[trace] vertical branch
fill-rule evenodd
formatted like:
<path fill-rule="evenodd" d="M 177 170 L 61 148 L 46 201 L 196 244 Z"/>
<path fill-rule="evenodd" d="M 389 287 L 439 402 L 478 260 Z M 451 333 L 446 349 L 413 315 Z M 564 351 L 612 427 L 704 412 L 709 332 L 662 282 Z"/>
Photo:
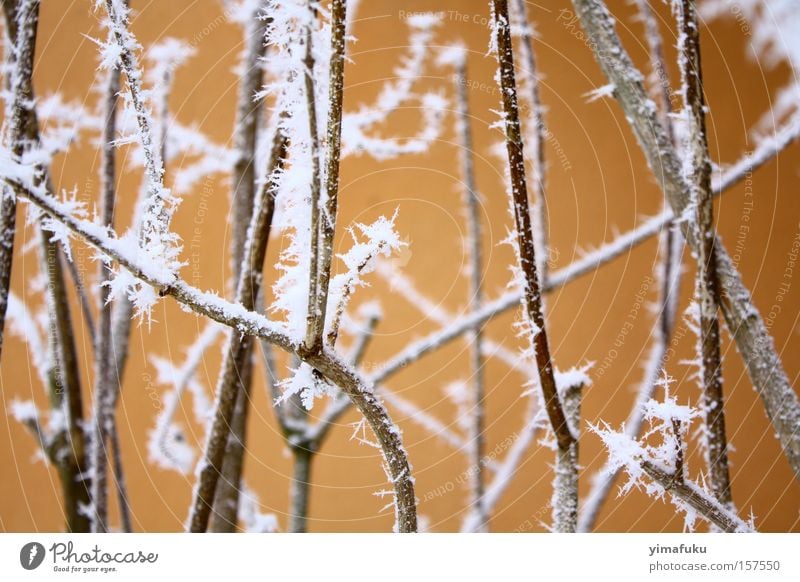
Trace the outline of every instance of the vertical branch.
<path fill-rule="evenodd" d="M 531 165 L 534 190 L 533 203 L 533 231 L 538 261 L 539 274 L 542 281 L 548 281 L 550 252 L 549 245 L 549 227 L 546 195 L 547 187 L 545 140 L 548 131 L 544 121 L 544 109 L 540 98 L 538 70 L 533 44 L 534 33 L 529 21 L 526 0 L 514 0 L 514 10 L 519 20 L 521 59 L 524 66 L 520 68 L 520 84 L 527 89 L 530 108 L 529 130 L 527 134 L 526 144 L 532 148 Z"/>
<path fill-rule="evenodd" d="M 228 442 L 236 402 L 240 392 L 240 384 L 237 380 L 237 375 L 251 355 L 253 337 L 233 330 L 229 337 L 216 391 L 217 395 L 212 422 L 208 432 L 204 455 L 200 463 L 189 519 L 187 526 L 190 532 L 203 532 L 207 529 Z M 277 124 L 265 179 L 256 207 L 248 229 L 248 236 L 244 249 L 244 260 L 237 287 L 236 303 L 253 312 L 261 281 L 261 273 L 267 248 L 274 209 L 273 178 L 277 169 L 282 168 L 286 154 L 287 140 Z"/>
<path fill-rule="evenodd" d="M 505 138 L 511 181 L 511 195 L 516 224 L 520 269 L 523 276 L 523 304 L 531 329 L 537 365 L 547 413 L 560 450 L 567 451 L 575 440 L 569 428 L 557 391 L 542 309 L 542 300 L 533 242 L 520 126 L 507 0 L 492 0 L 495 39 L 504 116 Z"/>
<path fill-rule="evenodd" d="M 130 511 L 130 507 L 122 459 L 122 454 L 118 434 L 117 426 L 115 422 L 109 426 L 109 438 L 112 455 L 114 476 L 116 487 L 121 523 L 121 531 L 124 533 L 131 533 L 133 529 Z"/>
<path fill-rule="evenodd" d="M 314 76 L 313 34 L 316 18 L 316 6 L 317 0 L 308 0 L 310 14 L 306 34 L 306 53 L 304 61 L 305 68 L 304 75 L 309 127 L 311 156 L 310 197 L 311 214 L 310 227 L 311 238 L 310 243 L 309 274 L 308 303 L 306 319 L 306 331 L 305 344 L 308 349 L 319 348 L 321 344 L 317 345 L 317 330 L 320 325 L 324 326 L 324 319 L 320 322 L 320 313 L 318 309 L 320 246 L 319 242 L 320 230 L 320 199 L 321 195 L 320 154 L 316 98 Z M 319 337 L 321 341 L 321 332 Z"/>
<path fill-rule="evenodd" d="M 482 237 L 479 209 L 479 195 L 475 178 L 469 104 L 467 92 L 467 68 L 466 53 L 462 52 L 460 60 L 457 64 L 457 80 L 456 84 L 458 115 L 457 123 L 461 152 L 461 169 L 464 182 L 463 198 L 467 216 L 467 250 L 469 258 L 469 302 L 472 310 L 480 310 L 483 304 L 482 278 L 483 274 L 481 245 Z M 485 475 L 483 458 L 485 445 L 484 424 L 485 413 L 484 404 L 484 367 L 481 325 L 473 327 L 469 335 L 470 351 L 474 396 L 470 438 L 471 444 L 470 464 L 472 504 L 472 511 L 476 520 L 480 522 L 480 528 L 485 529 L 488 525 L 488 515 L 484 507 Z"/>
<path fill-rule="evenodd" d="M 303 533 L 307 531 L 308 510 L 310 495 L 311 473 L 312 461 L 314 453 L 307 445 L 292 446 L 293 462 L 293 471 L 290 492 L 289 524 L 288 531 L 294 533 Z M 298 402 L 294 404 L 302 407 Z"/>
<path fill-rule="evenodd" d="M 107 284 L 111 280 L 109 266 L 99 261 L 99 309 L 100 317 L 96 334 L 94 423 L 92 441 L 92 465 L 95 475 L 92 484 L 92 496 L 93 502 L 92 531 L 105 531 L 107 524 L 107 458 L 105 444 L 109 433 L 115 433 L 114 422 L 114 402 L 120 387 L 116 360 L 113 356 L 112 317 L 112 304 L 109 300 L 110 289 Z M 116 137 L 117 106 L 121 72 L 115 67 L 110 70 L 105 95 L 105 121 L 102 138 L 102 163 L 101 178 L 102 182 L 101 221 L 107 227 L 113 227 L 116 192 L 116 155 L 113 143 Z"/>
<path fill-rule="evenodd" d="M 234 281 L 239 281 L 247 230 L 244 226 L 248 224 L 254 208 L 257 188 L 255 166 L 256 149 L 262 101 L 254 101 L 254 96 L 263 84 L 263 67 L 261 62 L 266 52 L 265 34 L 266 24 L 260 19 L 261 7 L 257 5 L 246 25 L 246 41 L 247 47 L 243 65 L 244 69 L 238 91 L 237 118 L 235 129 L 235 147 L 237 156 L 233 171 L 233 224 L 230 254 Z M 238 512 L 246 437 L 246 431 L 253 374 L 252 356 L 244 359 L 244 366 L 235 377 L 240 386 L 222 469 L 222 478 L 214 500 L 214 518 L 210 530 L 217 532 L 231 532 L 235 530 Z"/>
<path fill-rule="evenodd" d="M 342 122 L 347 19 L 346 12 L 346 0 L 332 0 L 331 11 L 331 57 L 329 79 L 329 97 L 326 142 L 325 192 L 326 196 L 324 212 L 321 218 L 321 233 L 318 295 L 316 305 L 316 318 L 313 343 L 317 349 L 321 348 L 326 317 L 336 221 L 340 172 L 341 146 L 341 126 Z"/>
<path fill-rule="evenodd" d="M 577 531 L 578 513 L 578 439 L 580 423 L 580 409 L 584 384 L 567 385 L 561 392 L 563 406 L 572 430 L 577 437 L 567 450 L 559 448 L 557 452 L 555 470 L 554 489 L 552 503 L 553 531 L 560 533 L 573 533 Z"/>
<path fill-rule="evenodd" d="M 41 265 L 47 280 L 46 298 L 50 322 L 49 346 L 52 356 L 52 364 L 48 377 L 51 407 L 64 413 L 64 427 L 55 438 L 55 456 L 61 484 L 68 532 L 88 532 L 89 524 L 81 509 L 89 500 L 85 470 L 85 450 L 82 402 L 79 369 L 63 267 L 63 253 L 57 243 L 52 241 L 50 235 L 39 227 Z M 4 130 L 4 140 L 17 159 L 30 149 L 40 145 L 39 123 L 36 113 L 32 78 L 40 5 L 39 0 L 23 0 L 19 2 L 4 0 L 3 5 L 8 33 L 14 46 L 14 65 L 11 71 L 11 106 Z M 46 167 L 40 164 L 35 167 L 34 182 L 51 193 L 52 189 Z"/>
<path fill-rule="evenodd" d="M 697 288 L 700 316 L 700 348 L 706 435 L 711 486 L 715 497 L 723 504 L 731 504 L 730 481 L 727 454 L 720 349 L 720 335 L 718 315 L 719 283 L 717 276 L 714 225 L 711 186 L 711 164 L 708 151 L 700 51 L 699 27 L 694 0 L 682 0 L 678 6 L 680 63 L 689 132 L 687 156 L 690 164 L 690 178 L 696 213 L 697 243 L 696 251 L 698 267 Z"/>
<path fill-rule="evenodd" d="M 11 187 L 3 183 L 0 202 L 0 355 L 2 355 L 6 314 L 9 300 L 10 282 L 13 261 L 16 226 L 16 198 Z M 21 89 L 19 85 L 19 76 L 15 75 L 13 85 L 8 73 L 14 70 L 18 62 L 16 46 L 17 30 L 16 16 L 17 0 L 2 0 L 2 4 L 5 20 L 7 42 L 4 48 L 4 57 L 7 73 L 5 77 L 6 90 L 14 96 L 7 104 L 5 114 L 5 121 L 3 129 L 3 145 L 14 147 L 22 128 L 20 120 L 24 109 L 14 106 L 20 103 L 17 91 Z"/>

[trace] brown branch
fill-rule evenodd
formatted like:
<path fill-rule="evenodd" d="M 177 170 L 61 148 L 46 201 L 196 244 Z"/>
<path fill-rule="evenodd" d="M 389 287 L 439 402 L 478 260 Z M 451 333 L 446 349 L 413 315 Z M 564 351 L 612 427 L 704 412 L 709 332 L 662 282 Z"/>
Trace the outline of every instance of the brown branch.
<path fill-rule="evenodd" d="M 520 267 L 523 277 L 523 303 L 531 330 L 540 382 L 549 419 L 560 449 L 568 450 L 575 440 L 569 428 L 557 391 L 542 310 L 542 301 L 531 228 L 530 210 L 528 203 L 522 140 L 520 126 L 507 0 L 493 0 L 493 23 L 500 78 L 505 126 L 505 138 L 511 182 L 511 193 L 516 226 Z"/>
<path fill-rule="evenodd" d="M 193 532 L 203 532 L 207 529 L 229 438 L 234 411 L 242 388 L 239 373 L 251 359 L 253 336 L 238 333 L 234 330 L 230 335 L 216 389 L 217 399 L 213 421 L 207 437 L 202 468 L 199 473 L 190 515 L 189 530 Z M 244 259 L 237 286 L 236 302 L 246 310 L 253 311 L 261 280 L 261 273 L 266 253 L 275 206 L 272 180 L 276 171 L 282 167 L 285 160 L 288 141 L 277 124 L 265 181 L 248 229 L 249 234 L 243 252 Z M 231 521 L 235 524 L 235 516 Z"/>
<path fill-rule="evenodd" d="M 691 161 L 691 183 L 696 215 L 697 259 L 697 297 L 699 305 L 700 333 L 700 350 L 706 435 L 711 488 L 716 498 L 723 504 L 731 504 L 730 479 L 728 465 L 725 425 L 718 311 L 719 297 L 719 282 L 717 276 L 713 210 L 710 184 L 711 168 L 707 141 L 700 48 L 699 24 L 694 0 L 681 0 L 678 10 L 680 63 L 684 89 L 684 99 L 688 110 L 689 148 L 687 154 Z"/>
<path fill-rule="evenodd" d="M 304 62 L 305 67 L 304 73 L 307 115 L 309 123 L 311 165 L 310 188 L 310 236 L 309 283 L 307 305 L 305 346 L 310 349 L 320 347 L 324 325 L 324 320 L 320 316 L 318 299 L 319 295 L 320 239 L 320 209 L 321 183 L 320 152 L 314 76 L 315 60 L 313 54 L 313 29 L 315 22 L 317 0 L 308 0 L 309 10 L 313 16 L 309 21 L 306 33 L 306 52 Z"/>
<path fill-rule="evenodd" d="M 327 153 L 325 179 L 326 198 L 324 212 L 321 217 L 320 225 L 321 233 L 316 311 L 316 318 L 314 333 L 314 345 L 318 348 L 322 346 L 327 309 L 338 201 L 339 180 L 341 151 L 341 128 L 343 108 L 344 74 L 346 43 L 346 0 L 332 0 L 331 9 L 331 58 L 329 76 L 329 96 L 326 144 Z"/>
<path fill-rule="evenodd" d="M 534 33 L 529 21 L 526 0 L 514 0 L 514 8 L 520 21 L 521 28 L 520 39 L 521 59 L 524 65 L 520 70 L 521 86 L 527 87 L 530 110 L 529 129 L 526 143 L 533 151 L 531 158 L 533 189 L 533 214 L 535 240 L 541 279 L 547 281 L 549 274 L 549 230 L 546 195 L 547 187 L 545 140 L 547 129 L 545 123 L 539 88 L 538 69 L 533 45 Z"/>
<path fill-rule="evenodd" d="M 263 66 L 261 61 L 266 53 L 265 33 L 268 23 L 260 18 L 262 9 L 258 4 L 247 22 L 245 31 L 247 47 L 243 64 L 244 72 L 238 89 L 237 116 L 234 139 L 237 156 L 233 171 L 233 223 L 230 253 L 234 281 L 239 281 L 247 232 L 243 225 L 249 224 L 253 211 L 257 191 L 255 164 L 257 141 L 262 105 L 261 99 L 254 101 L 254 96 L 263 84 Z M 240 385 L 229 438 L 222 467 L 222 476 L 214 501 L 214 517 L 210 530 L 217 532 L 231 532 L 235 530 L 238 514 L 244 456 L 246 445 L 246 430 L 253 376 L 253 366 L 252 357 L 247 357 L 235 379 Z"/>

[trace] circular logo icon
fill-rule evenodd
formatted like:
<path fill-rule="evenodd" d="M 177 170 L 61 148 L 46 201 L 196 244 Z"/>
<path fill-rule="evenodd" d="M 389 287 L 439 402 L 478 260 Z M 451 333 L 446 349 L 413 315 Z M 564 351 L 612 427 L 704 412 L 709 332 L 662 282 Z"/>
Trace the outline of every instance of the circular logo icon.
<path fill-rule="evenodd" d="M 33 570 L 41 565 L 45 557 L 46 552 L 44 546 L 37 542 L 30 542 L 23 546 L 20 552 L 20 562 L 22 567 L 27 570 Z"/>

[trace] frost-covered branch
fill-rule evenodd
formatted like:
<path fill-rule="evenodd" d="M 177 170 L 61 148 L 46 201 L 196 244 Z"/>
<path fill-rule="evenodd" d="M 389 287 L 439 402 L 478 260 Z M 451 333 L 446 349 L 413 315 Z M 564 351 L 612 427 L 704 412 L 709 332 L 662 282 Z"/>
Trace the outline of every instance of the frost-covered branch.
<path fill-rule="evenodd" d="M 5 80 L 7 95 L 2 132 L 2 146 L 18 159 L 26 148 L 26 142 L 31 140 L 29 119 L 32 114 L 33 100 L 32 75 L 38 25 L 39 1 L 19 0 L 3 0 L 2 5 L 5 19 L 6 39 L 4 54 L 7 75 Z M 4 187 L 0 204 L 0 354 L 2 354 L 5 321 L 14 251 L 14 240 L 16 229 L 16 199 L 9 187 Z"/>
<path fill-rule="evenodd" d="M 328 88 L 328 113 L 325 148 L 326 156 L 324 185 L 325 189 L 324 207 L 320 219 L 319 280 L 315 314 L 314 344 L 318 349 L 322 344 L 328 306 L 329 287 L 331 279 L 331 269 L 338 202 L 339 177 L 342 141 L 342 126 L 346 40 L 346 0 L 331 0 L 331 33 L 330 66 Z"/>
<path fill-rule="evenodd" d="M 493 45 L 497 55 L 504 117 L 505 138 L 510 176 L 510 196 L 516 224 L 517 249 L 520 269 L 522 276 L 523 304 L 528 322 L 546 409 L 560 449 L 566 451 L 571 447 L 575 440 L 571 432 L 557 391 L 543 315 L 541 290 L 537 268 L 528 200 L 525 166 L 515 80 L 514 62 L 507 0 L 492 0 Z"/>
<path fill-rule="evenodd" d="M 568 449 L 557 448 L 554 471 L 552 505 L 553 531 L 561 533 L 573 533 L 577 531 L 578 511 L 578 446 L 580 431 L 580 408 L 586 381 L 583 372 L 576 374 L 577 378 L 567 375 L 566 380 L 561 382 L 559 386 L 560 397 L 572 432 L 577 437 Z"/>
<path fill-rule="evenodd" d="M 142 260 L 138 251 L 132 251 L 129 245 L 109 233 L 107 229 L 71 215 L 60 201 L 54 199 L 39 189 L 26 185 L 12 177 L 4 177 L 5 182 L 13 186 L 17 194 L 57 219 L 73 233 L 117 262 L 136 278 L 149 285 L 161 296 L 169 295 L 190 310 L 230 327 L 242 334 L 258 337 L 296 355 L 348 395 L 365 418 L 375 434 L 384 456 L 395 493 L 396 529 L 401 532 L 415 532 L 417 525 L 414 486 L 407 454 L 403 446 L 400 431 L 391 420 L 385 408 L 374 393 L 372 383 L 362 377 L 336 354 L 327 349 L 320 353 L 311 353 L 284 332 L 284 328 L 256 312 L 245 309 L 240 304 L 228 302 L 214 293 L 201 291 L 184 282 L 171 272 L 165 272 L 158 266 Z M 201 530 L 201 525 L 206 525 L 210 506 L 199 511 L 206 513 L 205 524 L 198 520 L 196 529 Z M 207 477 L 207 484 L 214 480 Z M 224 449 L 224 442 L 218 445 Z"/>
<path fill-rule="evenodd" d="M 572 0 L 583 27 L 591 41 L 590 45 L 604 73 L 615 88 L 614 95 L 626 114 L 654 174 L 676 216 L 682 217 L 690 201 L 690 189 L 682 175 L 681 164 L 666 132 L 657 119 L 654 103 L 645 97 L 641 74 L 634 66 L 615 31 L 614 21 L 602 0 Z M 763 320 L 755 308 L 750 294 L 721 242 L 715 242 L 718 275 L 721 286 L 721 304 L 727 325 L 746 364 L 751 379 L 761 398 L 788 460 L 796 475 L 800 475 L 800 433 L 795 429 L 800 423 L 800 403 L 786 375 Z M 696 251 L 698 242 L 687 222 L 681 223 L 687 241 Z"/>
<path fill-rule="evenodd" d="M 256 2 L 243 26 L 245 49 L 237 100 L 236 123 L 234 130 L 236 161 L 233 168 L 232 216 L 233 220 L 230 254 L 234 281 L 239 281 L 247 233 L 244 225 L 249 224 L 257 195 L 256 157 L 263 101 L 256 96 L 263 84 L 264 68 L 262 61 L 266 53 L 265 33 L 268 26 L 261 2 Z M 245 452 L 247 419 L 251 403 L 251 386 L 254 374 L 252 356 L 243 359 L 243 366 L 232 379 L 240 385 L 222 468 L 222 476 L 214 500 L 214 517 L 210 530 L 217 532 L 231 532 L 235 530 L 239 509 L 243 462 Z M 274 211 L 273 192 L 269 192 L 270 203 Z M 261 179 L 269 180 L 269 174 Z"/>
<path fill-rule="evenodd" d="M 117 360 L 113 355 L 112 315 L 113 307 L 110 297 L 111 272 L 108 265 L 99 261 L 99 320 L 95 346 L 95 403 L 94 410 L 95 422 L 92 435 L 92 465 L 96 474 L 92 484 L 92 494 L 94 509 L 92 516 L 92 531 L 101 531 L 106 527 L 107 517 L 106 501 L 107 491 L 106 484 L 107 464 L 105 446 L 107 435 L 112 431 L 116 433 L 114 426 L 113 395 L 120 387 L 120 379 L 117 374 Z M 113 228 L 116 199 L 116 154 L 114 144 L 117 131 L 117 106 L 120 83 L 120 71 L 116 67 L 109 70 L 105 95 L 105 121 L 102 134 L 101 205 L 101 221 L 106 227 Z"/>
<path fill-rule="evenodd" d="M 164 173 L 163 160 L 154 135 L 155 124 L 145 99 L 142 84 L 142 75 L 138 62 L 137 54 L 141 46 L 128 28 L 129 9 L 124 0 L 105 0 L 105 6 L 109 21 L 110 31 L 115 42 L 104 45 L 104 65 L 109 68 L 119 65 L 125 74 L 131 103 L 135 112 L 138 126 L 138 140 L 141 144 L 145 160 L 145 170 L 147 181 L 147 195 L 141 215 L 140 234 L 141 244 L 150 248 L 159 250 L 167 264 L 174 263 L 178 249 L 175 237 L 169 233 L 169 224 L 175 203 L 169 191 L 164 186 Z"/>
<path fill-rule="evenodd" d="M 716 269 L 715 233 L 710 183 L 711 170 L 705 122 L 705 103 L 701 64 L 699 24 L 694 0 L 681 0 L 677 7 L 679 34 L 679 61 L 683 86 L 682 91 L 686 109 L 685 113 L 687 125 L 687 150 L 684 162 L 692 190 L 692 204 L 696 218 L 694 224 L 698 241 L 696 256 L 698 265 L 696 282 L 700 333 L 698 350 L 700 357 L 705 420 L 705 431 L 711 487 L 716 499 L 726 505 L 731 504 L 730 480 L 727 455 L 720 346 L 720 334 L 718 317 L 719 285 Z"/>
<path fill-rule="evenodd" d="M 612 431 L 608 426 L 592 426 L 592 430 L 600 436 L 609 453 L 609 470 L 614 472 L 622 469 L 627 473 L 628 481 L 620 490 L 621 496 L 634 489 L 642 489 L 651 497 L 662 499 L 668 494 L 676 508 L 685 514 L 684 524 L 687 529 L 693 530 L 697 518 L 702 518 L 725 532 L 746 532 L 754 530 L 753 524 L 743 521 L 737 514 L 714 498 L 710 492 L 685 478 L 685 466 L 684 437 L 691 422 L 700 415 L 697 411 L 687 406 L 678 405 L 675 399 L 669 395 L 668 378 L 664 401 L 649 400 L 643 407 L 644 415 L 650 424 L 650 429 L 639 441 L 625 433 Z"/>
<path fill-rule="evenodd" d="M 50 357 L 48 384 L 52 408 L 62 415 L 64 422 L 54 439 L 69 531 L 88 531 L 88 522 L 80 507 L 88 503 L 88 482 L 85 477 L 85 452 L 80 374 L 63 267 L 65 242 L 57 223 L 49 216 L 42 216 L 37 232 L 40 244 L 40 264 L 47 281 L 45 297 L 50 324 L 48 338 Z M 36 113 L 32 77 L 40 2 L 36 0 L 23 0 L 19 2 L 3 2 L 7 30 L 16 56 L 10 72 L 11 96 L 3 131 L 3 145 L 8 151 L 4 166 L 5 185 L 13 187 L 7 180 L 16 173 L 15 167 L 25 166 L 23 173 L 33 186 L 47 193 L 53 192 L 45 162 L 47 156 L 36 155 L 41 143 L 38 118 Z M 4 187 L 4 199 L 15 196 L 8 188 Z M 0 307 L 5 311 L 6 297 L 2 298 Z"/>
<path fill-rule="evenodd" d="M 469 303 L 472 310 L 480 310 L 483 304 L 483 290 L 482 233 L 479 195 L 474 170 L 473 145 L 467 89 L 468 76 L 466 51 L 461 49 L 456 61 L 457 127 L 460 150 L 461 171 L 463 183 L 463 205 L 466 211 L 467 223 L 467 247 L 469 283 Z M 488 514 L 484 509 L 485 478 L 483 462 L 485 443 L 484 425 L 485 419 L 485 374 L 483 354 L 483 332 L 480 327 L 476 327 L 467 335 L 470 346 L 471 378 L 473 389 L 469 437 L 470 445 L 470 461 L 473 468 L 471 475 L 471 510 L 483 528 L 488 526 Z"/>
<path fill-rule="evenodd" d="M 198 480 L 196 485 L 188 527 L 191 532 L 202 532 L 207 529 L 215 494 L 223 464 L 235 407 L 240 394 L 239 371 L 249 362 L 252 352 L 253 336 L 230 333 L 225 351 L 225 356 L 219 376 L 213 415 L 213 421 L 208 431 L 203 459 L 198 466 Z M 274 176 L 282 169 L 286 154 L 287 138 L 276 125 L 266 178 L 256 202 L 243 252 L 243 260 L 236 291 L 236 304 L 246 311 L 253 312 L 261 281 L 261 275 L 271 229 L 274 210 Z"/>
<path fill-rule="evenodd" d="M 659 243 L 659 267 L 656 273 L 659 292 L 657 322 L 649 355 L 645 361 L 643 378 L 632 410 L 626 424 L 626 433 L 632 438 L 638 437 L 644 420 L 644 405 L 653 398 L 673 331 L 678 303 L 678 293 L 680 288 L 683 241 L 673 224 L 662 230 Z M 663 54 L 663 39 L 652 9 L 646 0 L 637 0 L 636 4 L 639 15 L 642 21 L 649 50 L 650 76 L 648 89 L 651 96 L 658 105 L 659 118 L 674 142 L 673 122 L 670 116 L 672 107 L 670 99 L 672 94 Z M 583 505 L 578 522 L 578 531 L 587 532 L 593 529 L 618 472 L 609 472 L 605 465 L 592 479 L 591 489 Z"/>
<path fill-rule="evenodd" d="M 310 186 L 310 247 L 307 259 L 309 265 L 305 344 L 308 349 L 319 349 L 322 344 L 322 336 L 324 332 L 324 319 L 320 310 L 320 264 L 322 251 L 320 243 L 320 225 L 322 184 L 316 87 L 314 75 L 315 71 L 314 39 L 316 26 L 317 0 L 308 0 L 309 15 L 305 24 L 305 52 L 303 76 L 306 102 L 306 116 L 308 124 L 310 168 L 308 179 Z"/>

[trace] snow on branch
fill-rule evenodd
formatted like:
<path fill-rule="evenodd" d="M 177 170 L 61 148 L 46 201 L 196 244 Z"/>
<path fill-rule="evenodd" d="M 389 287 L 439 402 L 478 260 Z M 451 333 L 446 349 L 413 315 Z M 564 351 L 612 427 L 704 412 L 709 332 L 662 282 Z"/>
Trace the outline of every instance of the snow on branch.
<path fill-rule="evenodd" d="M 171 217 L 177 203 L 164 184 L 163 160 L 154 133 L 156 126 L 146 100 L 138 57 L 141 47 L 128 28 L 130 10 L 124 0 L 104 0 L 113 41 L 103 44 L 104 58 L 103 65 L 109 68 L 119 66 L 125 74 L 129 91 L 127 95 L 135 112 L 138 126 L 137 139 L 141 145 L 145 156 L 145 169 L 147 180 L 147 195 L 140 210 L 139 239 L 141 245 L 148 254 L 159 258 L 159 263 L 167 270 L 174 271 L 179 268 L 178 255 L 181 249 L 178 236 L 169 230 Z M 155 301 L 141 301 L 146 292 L 139 286 L 134 293 L 138 295 L 140 306 L 147 314 Z M 127 284 L 133 283 L 128 279 L 124 279 Z M 100 4 L 103 0 L 97 0 L 96 4 Z"/>
<path fill-rule="evenodd" d="M 608 452 L 609 458 L 607 469 L 610 475 L 621 469 L 626 472 L 629 480 L 620 488 L 620 495 L 628 494 L 633 489 L 642 490 L 654 499 L 663 499 L 668 496 L 675 507 L 684 514 L 684 527 L 693 532 L 698 518 L 705 520 L 726 532 L 745 532 L 754 531 L 753 523 L 744 521 L 726 506 L 715 499 L 712 493 L 699 485 L 685 478 L 684 440 L 691 423 L 701 416 L 699 412 L 689 406 L 678 404 L 667 390 L 663 401 L 650 400 L 643 405 L 644 417 L 651 427 L 639 440 L 624 432 L 613 431 L 607 424 L 590 425 L 591 430 L 601 438 Z"/>
<path fill-rule="evenodd" d="M 573 0 L 577 15 L 590 41 L 589 45 L 608 80 L 617 86 L 616 98 L 623 110 L 648 162 L 674 213 L 682 217 L 691 201 L 691 190 L 683 176 L 681 160 L 674 148 L 669 135 L 658 119 L 656 106 L 645 94 L 642 75 L 635 67 L 616 32 L 614 19 L 602 0 Z M 716 254 L 722 308 L 726 323 L 746 364 L 749 375 L 760 396 L 787 458 L 796 474 L 800 475 L 800 434 L 795 430 L 800 421 L 800 402 L 786 374 L 763 319 L 753 303 L 752 297 L 719 237 L 714 242 Z M 689 224 L 681 222 L 686 240 L 695 251 L 700 243 Z"/>

